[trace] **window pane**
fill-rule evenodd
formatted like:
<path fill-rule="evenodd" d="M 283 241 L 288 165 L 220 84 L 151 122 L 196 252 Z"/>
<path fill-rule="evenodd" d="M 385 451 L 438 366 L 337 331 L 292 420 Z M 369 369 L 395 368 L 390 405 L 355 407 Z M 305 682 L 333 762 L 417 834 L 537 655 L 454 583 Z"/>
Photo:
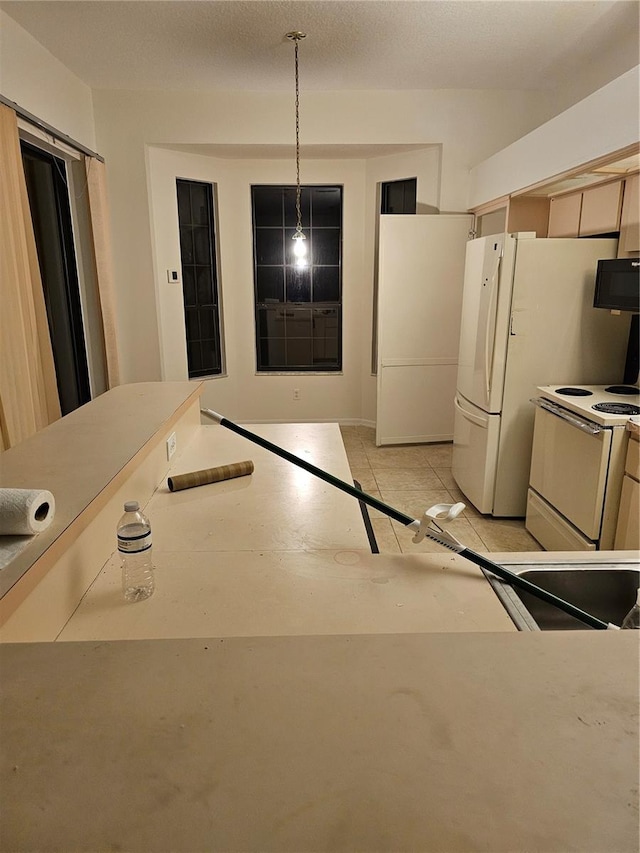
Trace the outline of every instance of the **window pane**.
<path fill-rule="evenodd" d="M 383 183 L 381 197 L 381 214 L 416 214 L 417 182 L 416 178 L 403 180 Z"/>
<path fill-rule="evenodd" d="M 313 298 L 314 302 L 337 302 L 340 298 L 340 267 L 314 267 L 313 272 Z"/>
<path fill-rule="evenodd" d="M 211 265 L 210 243 L 209 228 L 205 226 L 194 226 L 193 232 L 194 236 L 194 259 L 196 264 Z"/>
<path fill-rule="evenodd" d="M 259 367 L 265 367 L 278 368 L 282 369 L 286 368 L 285 341 L 283 338 L 261 338 L 259 347 L 260 359 Z"/>
<path fill-rule="evenodd" d="M 293 237 L 296 222 L 295 187 L 252 187 L 254 234 L 254 274 L 257 358 L 259 370 L 313 370 L 315 364 L 321 364 L 321 369 L 334 370 L 341 368 L 341 326 L 339 308 L 341 297 L 341 245 L 342 191 L 340 187 L 303 187 L 301 191 L 302 223 L 308 249 L 308 265 L 300 268 L 295 262 Z M 278 217 L 271 206 L 278 191 L 284 214 L 278 227 L 265 227 L 265 221 L 275 223 Z M 330 303 L 337 307 L 330 313 L 313 311 L 314 303 Z M 322 342 L 314 355 L 314 340 L 317 336 Z"/>
<path fill-rule="evenodd" d="M 209 215 L 208 198 L 206 192 L 207 188 L 205 184 L 191 183 L 191 220 L 192 224 L 204 225 L 208 227 L 209 221 Z"/>
<path fill-rule="evenodd" d="M 252 188 L 254 220 L 255 226 L 283 226 L 283 214 L 282 191 L 280 187 L 261 187 L 257 186 Z"/>
<path fill-rule="evenodd" d="M 318 187 L 312 189 L 311 193 L 312 215 L 313 227 L 326 226 L 341 227 L 341 190 L 338 188 L 324 188 Z"/>
<path fill-rule="evenodd" d="M 198 268 L 196 273 L 197 291 L 197 300 L 199 305 L 214 305 L 213 290 L 212 270 L 209 266 L 205 268 Z"/>
<path fill-rule="evenodd" d="M 202 370 L 201 346 L 198 341 L 187 341 L 187 355 L 188 365 L 190 376 L 194 373 Z"/>
<path fill-rule="evenodd" d="M 283 265 L 283 260 L 282 231 L 279 229 L 271 229 L 257 228 L 255 237 L 256 253 L 256 263 L 259 265 Z"/>
<path fill-rule="evenodd" d="M 215 255 L 215 236 L 213 216 L 213 187 L 207 183 L 176 180 L 177 192 L 182 271 L 182 281 L 188 372 L 190 377 L 222 372 L 222 356 L 220 336 L 220 320 L 217 293 L 217 269 Z"/>
<path fill-rule="evenodd" d="M 314 338 L 313 345 L 313 362 L 316 367 L 320 367 L 337 363 L 338 359 L 338 342 L 337 338 Z"/>
<path fill-rule="evenodd" d="M 191 224 L 190 195 L 190 189 L 188 183 L 181 181 L 177 181 L 177 188 L 178 208 L 179 222 L 187 224 Z"/>
<path fill-rule="evenodd" d="M 284 301 L 284 271 L 282 267 L 272 267 L 258 266 L 256 271 L 257 281 L 257 302 L 264 302 L 275 301 L 280 302 Z"/>
<path fill-rule="evenodd" d="M 296 233 L 294 228 L 284 230 L 284 255 L 286 264 L 293 265 L 296 263 L 296 257 L 294 253 L 294 248 L 295 246 L 293 238 L 294 234 Z M 305 234 L 305 245 L 307 249 L 307 260 L 310 265 L 312 262 L 312 248 L 311 233 L 308 228 Z"/>
<path fill-rule="evenodd" d="M 258 311 L 258 324 L 259 336 L 264 338 L 273 337 L 279 337 L 284 338 L 285 334 L 285 309 L 276 307 L 260 308 Z"/>
<path fill-rule="evenodd" d="M 194 264 L 193 229 L 188 225 L 180 225 L 180 242 L 181 260 L 183 265 L 188 264 Z"/>
<path fill-rule="evenodd" d="M 309 302 L 311 299 L 311 271 L 309 267 L 302 267 L 288 266 L 286 269 L 286 302 Z"/>
<path fill-rule="evenodd" d="M 314 337 L 325 337 L 336 336 L 338 331 L 338 309 L 315 309 L 313 312 L 313 321 Z"/>
<path fill-rule="evenodd" d="M 203 340 L 201 345 L 202 361 L 202 366 L 203 370 L 209 373 L 219 370 L 220 366 L 219 357 L 215 338 Z"/>
<path fill-rule="evenodd" d="M 286 311 L 286 336 L 288 339 L 292 337 L 306 337 L 311 338 L 312 334 L 312 311 L 309 309 L 291 309 Z"/>
<path fill-rule="evenodd" d="M 215 310 L 211 308 L 200 308 L 200 333 L 203 340 L 210 340 L 215 338 L 216 334 L 216 325 Z"/>
<path fill-rule="evenodd" d="M 183 293 L 185 306 L 196 306 L 196 293 L 194 269 L 192 266 L 183 266 L 182 274 L 183 282 Z"/>
<path fill-rule="evenodd" d="M 185 319 L 187 339 L 193 341 L 199 341 L 201 336 L 200 331 L 198 312 L 197 308 L 189 308 L 185 310 Z"/>
<path fill-rule="evenodd" d="M 296 187 L 285 188 L 283 193 L 284 197 L 285 227 L 291 227 L 295 230 L 297 223 L 296 198 Z M 310 203 L 311 193 L 309 188 L 301 187 L 301 193 L 300 204 L 303 230 L 310 227 Z"/>
<path fill-rule="evenodd" d="M 325 265 L 338 265 L 340 262 L 340 229 L 312 229 L 313 256 L 313 263 Z"/>
<path fill-rule="evenodd" d="M 311 339 L 288 338 L 286 342 L 287 364 L 288 368 L 303 367 L 308 367 L 312 365 L 312 343 Z"/>

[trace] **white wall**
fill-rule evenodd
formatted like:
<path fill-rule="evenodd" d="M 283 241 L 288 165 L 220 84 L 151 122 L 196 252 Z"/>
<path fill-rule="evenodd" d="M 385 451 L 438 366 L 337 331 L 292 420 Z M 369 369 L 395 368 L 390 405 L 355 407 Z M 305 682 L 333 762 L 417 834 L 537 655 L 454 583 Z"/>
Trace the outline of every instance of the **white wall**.
<path fill-rule="evenodd" d="M 418 208 L 423 212 L 437 210 L 440 194 L 440 145 L 409 152 L 368 159 L 303 161 L 303 180 L 310 183 L 336 183 L 344 186 L 343 371 L 339 374 L 282 376 L 256 374 L 253 305 L 253 284 L 250 185 L 258 183 L 290 183 L 294 180 L 293 160 L 232 160 L 149 147 L 148 158 L 154 275 L 160 342 L 161 375 L 163 379 L 187 379 L 187 368 L 181 286 L 167 282 L 166 269 L 180 269 L 179 240 L 175 180 L 179 177 L 216 183 L 218 192 L 220 256 L 227 376 L 209 379 L 203 396 L 209 406 L 233 418 L 275 420 L 375 420 L 376 384 L 371 372 L 371 354 L 374 236 L 377 219 L 376 190 L 378 182 L 408 177 L 418 178 Z M 293 388 L 300 389 L 300 400 L 293 401 Z"/>
<path fill-rule="evenodd" d="M 251 420 L 287 418 L 336 419 L 375 418 L 375 386 L 369 374 L 373 270 L 371 254 L 375 216 L 373 202 L 376 182 L 420 173 L 419 184 L 425 203 L 447 211 L 466 209 L 469 167 L 540 123 L 550 114 L 546 97 L 537 93 L 452 91 L 303 93 L 301 99 L 301 145 L 326 146 L 326 157 L 331 158 L 331 145 L 406 145 L 433 146 L 428 154 L 411 152 L 398 159 L 302 161 L 302 182 L 345 183 L 345 255 L 349 260 L 347 300 L 358 298 L 358 312 L 345 303 L 345 369 L 342 377 L 301 377 L 295 381 L 302 398 L 291 411 L 292 377 L 254 377 L 253 326 L 251 270 L 249 184 L 256 181 L 294 182 L 293 162 L 261 159 L 260 146 L 293 145 L 295 116 L 288 93 L 206 93 L 94 91 L 98 149 L 106 157 L 112 215 L 121 359 L 124 382 L 160 379 L 168 364 L 159 344 L 159 329 L 163 329 L 163 349 L 177 334 L 166 330 L 165 303 L 157 297 L 167 267 L 179 265 L 179 255 L 170 262 L 163 260 L 165 239 L 176 249 L 176 230 L 175 215 L 175 202 L 169 202 L 169 183 L 186 164 L 219 185 L 221 255 L 229 380 L 212 380 L 208 385 L 233 408 L 233 416 Z M 256 160 L 248 161 L 196 157 L 188 162 L 173 158 L 157 146 L 201 145 L 255 146 Z M 163 220 L 171 205 L 173 225 Z"/>
<path fill-rule="evenodd" d="M 640 140 L 640 66 L 637 66 L 481 163 L 471 169 L 469 201 L 470 208 L 525 188 L 603 156 L 624 148 Z"/>
<path fill-rule="evenodd" d="M 363 322 L 361 308 L 364 300 L 363 259 L 365 169 L 363 162 L 356 160 L 304 161 L 304 176 L 307 183 L 338 184 L 344 186 L 343 235 L 343 369 L 340 374 L 282 375 L 256 373 L 252 237 L 250 191 L 251 184 L 283 184 L 292 182 L 292 163 L 284 160 L 225 160 L 154 148 L 149 149 L 149 168 L 154 244 L 154 264 L 161 344 L 162 379 L 186 379 L 187 375 L 181 286 L 167 283 L 166 269 L 180 267 L 176 196 L 176 177 L 205 181 L 217 184 L 221 283 L 227 375 L 207 380 L 203 396 L 204 404 L 232 418 L 246 421 L 258 418 L 265 421 L 360 419 L 360 357 L 362 336 L 369 326 Z M 293 388 L 300 389 L 300 400 L 293 401 Z"/>
<path fill-rule="evenodd" d="M 180 162 L 163 160 L 156 145 L 255 145 L 256 160 L 242 162 L 196 157 L 188 162 L 193 171 L 219 183 L 220 195 L 223 284 L 229 378 L 208 383 L 245 419 L 278 418 L 289 403 L 289 377 L 250 377 L 254 347 L 247 347 L 247 328 L 252 331 L 253 309 L 249 299 L 247 236 L 250 227 L 248 185 L 257 180 L 293 181 L 290 166 L 261 158 L 260 146 L 292 145 L 295 121 L 289 93 L 92 91 L 4 13 L 0 12 L 0 93 L 106 157 L 112 218 L 118 332 L 123 381 L 154 380 L 177 368 L 177 360 L 164 350 L 176 346 L 178 327 L 165 319 L 175 317 L 175 304 L 165 303 L 161 287 L 165 267 L 177 265 L 174 219 L 168 221 L 168 175 Z M 300 377 L 301 399 L 294 410 L 296 418 L 375 418 L 375 384 L 370 374 L 376 182 L 417 174 L 424 202 L 444 212 L 466 210 L 470 200 L 476 204 L 549 176 L 601 153 L 606 144 L 619 146 L 638 122 L 637 69 L 554 119 L 553 133 L 533 131 L 555 114 L 558 93 L 462 91 L 303 92 L 301 100 L 301 140 L 303 145 L 418 145 L 423 151 L 407 159 L 375 157 L 366 161 L 303 161 L 303 181 L 345 182 L 345 225 L 348 217 L 349 297 L 358 300 L 358 312 L 345 305 L 345 374 L 333 384 L 325 377 Z M 506 172 L 504 158 L 492 156 L 503 149 L 508 151 Z M 164 257 L 174 253 L 170 265 Z"/>
<path fill-rule="evenodd" d="M 95 135 L 91 89 L 70 71 L 27 32 L 0 10 L 0 94 L 91 150 L 95 150 Z"/>

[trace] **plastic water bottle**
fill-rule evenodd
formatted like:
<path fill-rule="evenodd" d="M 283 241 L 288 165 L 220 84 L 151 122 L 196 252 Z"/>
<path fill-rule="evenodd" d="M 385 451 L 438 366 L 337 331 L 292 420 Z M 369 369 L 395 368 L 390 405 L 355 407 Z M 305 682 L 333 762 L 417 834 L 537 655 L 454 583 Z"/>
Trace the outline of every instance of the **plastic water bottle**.
<path fill-rule="evenodd" d="M 146 516 L 141 512 L 137 500 L 124 503 L 124 514 L 118 523 L 117 532 L 118 550 L 120 554 L 122 571 L 122 587 L 125 600 L 132 602 L 142 601 L 148 598 L 153 594 L 155 586 L 152 559 L 152 539 L 150 522 Z"/>
<path fill-rule="evenodd" d="M 640 629 L 640 590 L 639 588 L 637 595 L 637 599 L 635 604 L 626 616 L 622 623 L 622 629 Z"/>

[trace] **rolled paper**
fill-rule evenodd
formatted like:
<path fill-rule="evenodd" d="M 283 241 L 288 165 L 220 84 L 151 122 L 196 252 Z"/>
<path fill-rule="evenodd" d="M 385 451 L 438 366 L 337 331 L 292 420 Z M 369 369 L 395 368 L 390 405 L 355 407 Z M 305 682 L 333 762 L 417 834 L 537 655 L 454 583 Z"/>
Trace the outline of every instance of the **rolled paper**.
<path fill-rule="evenodd" d="M 254 471 L 254 463 L 250 460 L 239 462 L 182 474 L 168 478 L 168 487 L 172 492 L 248 475 Z"/>
<path fill-rule="evenodd" d="M 43 531 L 51 525 L 55 512 L 55 501 L 52 493 L 46 490 L 3 488 L 0 491 L 0 535 L 34 535 Z"/>

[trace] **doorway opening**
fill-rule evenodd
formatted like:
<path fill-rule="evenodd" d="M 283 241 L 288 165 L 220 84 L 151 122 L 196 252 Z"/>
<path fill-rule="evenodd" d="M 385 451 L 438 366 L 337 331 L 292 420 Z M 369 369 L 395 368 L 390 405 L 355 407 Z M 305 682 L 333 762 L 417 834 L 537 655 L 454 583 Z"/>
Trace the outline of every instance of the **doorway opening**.
<path fill-rule="evenodd" d="M 64 160 L 21 139 L 22 157 L 52 346 L 62 415 L 66 415 L 91 399 L 91 393 L 73 229 L 68 187 L 67 167 Z"/>

